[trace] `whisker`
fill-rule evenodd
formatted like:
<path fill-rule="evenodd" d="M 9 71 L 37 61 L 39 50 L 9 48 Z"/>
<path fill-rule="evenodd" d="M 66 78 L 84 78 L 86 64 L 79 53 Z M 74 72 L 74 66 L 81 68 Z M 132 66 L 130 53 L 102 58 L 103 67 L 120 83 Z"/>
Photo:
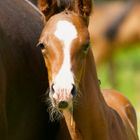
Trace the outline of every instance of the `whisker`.
<path fill-rule="evenodd" d="M 63 117 L 63 115 L 62 113 L 57 107 L 53 106 L 53 104 L 52 100 L 49 96 L 50 93 L 51 95 L 50 91 L 51 93 L 50 88 L 48 88 L 45 93 L 46 94 L 41 95 L 40 98 L 41 96 L 41 101 L 45 103 L 47 106 L 47 112 L 48 112 L 50 117 L 50 121 L 53 121 L 51 122 L 59 120 Z"/>
<path fill-rule="evenodd" d="M 40 96 L 41 100 L 41 102 L 45 103 L 44 102 L 46 103 L 46 99 L 49 98 L 49 94 L 50 90 L 51 89 L 47 88 L 46 92 Z"/>
<path fill-rule="evenodd" d="M 48 98 L 46 102 L 48 105 L 49 106 L 47 110 L 50 116 L 50 120 L 53 122 L 54 121 L 61 120 L 59 119 L 63 118 L 63 114 L 62 113 L 58 108 L 53 106 L 51 98 Z"/>

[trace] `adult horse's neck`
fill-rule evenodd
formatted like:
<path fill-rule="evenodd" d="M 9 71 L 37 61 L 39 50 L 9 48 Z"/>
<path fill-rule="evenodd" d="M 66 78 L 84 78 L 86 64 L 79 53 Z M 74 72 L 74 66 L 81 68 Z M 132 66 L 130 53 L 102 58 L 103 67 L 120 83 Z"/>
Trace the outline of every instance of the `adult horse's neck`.
<path fill-rule="evenodd" d="M 94 59 L 91 50 L 90 50 L 87 56 L 84 67 L 85 67 L 85 70 L 83 75 L 82 78 L 79 89 L 81 93 L 79 94 L 81 94 L 77 102 L 78 102 L 78 104 L 75 108 L 73 114 L 73 119 L 72 121 L 72 116 L 70 113 L 66 112 L 64 112 L 64 116 L 70 133 L 71 137 L 73 137 L 72 139 L 80 140 L 84 139 L 89 140 L 96 138 L 94 139 L 102 139 L 107 140 L 108 138 L 108 124 L 107 115 L 108 111 L 107 106 L 102 95 L 100 91 L 99 84 L 97 77 L 94 61 Z"/>

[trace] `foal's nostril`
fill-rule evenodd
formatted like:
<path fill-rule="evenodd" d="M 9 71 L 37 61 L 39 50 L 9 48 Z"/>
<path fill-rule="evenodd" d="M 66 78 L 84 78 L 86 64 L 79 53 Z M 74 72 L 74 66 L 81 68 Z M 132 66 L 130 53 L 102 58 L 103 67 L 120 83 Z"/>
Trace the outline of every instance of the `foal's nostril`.
<path fill-rule="evenodd" d="M 73 84 L 72 85 L 73 87 L 72 88 L 71 93 L 74 97 L 76 95 L 77 91 L 76 86 Z"/>
<path fill-rule="evenodd" d="M 60 101 L 58 105 L 58 106 L 60 109 L 64 109 L 68 107 L 68 102 L 66 101 Z"/>

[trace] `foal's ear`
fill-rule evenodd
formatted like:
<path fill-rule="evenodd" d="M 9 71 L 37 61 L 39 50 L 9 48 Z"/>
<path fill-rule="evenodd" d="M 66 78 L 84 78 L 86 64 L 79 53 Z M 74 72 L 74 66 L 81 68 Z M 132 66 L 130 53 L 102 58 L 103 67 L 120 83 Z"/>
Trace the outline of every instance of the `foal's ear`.
<path fill-rule="evenodd" d="M 92 5 L 92 0 L 75 0 L 75 11 L 81 15 L 88 21 L 89 20 L 90 12 L 91 14 L 93 3 Z"/>
<path fill-rule="evenodd" d="M 47 21 L 52 15 L 53 15 L 57 13 L 58 13 L 58 11 L 66 9 L 72 9 L 79 14 L 84 17 L 87 21 L 88 23 L 88 19 L 92 9 L 92 0 L 38 0 L 38 7 L 43 13 L 45 16 Z"/>
<path fill-rule="evenodd" d="M 45 15 L 47 21 L 52 15 L 54 15 L 56 13 L 57 9 L 57 0 L 38 0 L 37 4 L 40 11 Z"/>

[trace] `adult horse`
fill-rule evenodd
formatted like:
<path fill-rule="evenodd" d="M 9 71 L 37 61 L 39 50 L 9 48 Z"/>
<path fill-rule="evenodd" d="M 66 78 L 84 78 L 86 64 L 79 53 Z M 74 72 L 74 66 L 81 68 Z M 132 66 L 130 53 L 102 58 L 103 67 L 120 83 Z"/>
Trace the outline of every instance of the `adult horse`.
<path fill-rule="evenodd" d="M 89 46 L 90 42 L 88 27 L 88 21 L 91 10 L 92 2 L 89 0 L 79 0 L 73 1 L 69 0 L 65 1 L 65 0 L 50 1 L 40 0 L 40 3 L 44 4 L 45 9 L 42 8 L 44 13 L 46 12 L 51 18 L 47 17 L 48 20 L 42 32 L 39 40 L 38 47 L 42 49 L 42 54 L 44 58 L 45 63 L 48 70 L 49 88 L 49 100 L 46 101 L 50 104 L 49 112 L 52 119 L 60 119 L 60 128 L 57 136 L 57 140 L 72 140 L 117 140 L 138 140 L 137 131 L 137 124 L 135 111 L 133 107 L 129 101 L 119 93 L 113 90 L 105 90 L 101 91 L 98 82 L 92 50 Z M 53 10 L 53 6 L 55 7 Z"/>
<path fill-rule="evenodd" d="M 22 0 L 5 0 L 0 2 L 0 139 L 3 140 L 49 140 L 53 139 L 55 131 L 54 132 L 55 126 L 49 122 L 49 116 L 46 112 L 46 107 L 42 100 L 44 92 L 48 86 L 47 75 L 44 65 L 43 59 L 39 50 L 35 47 L 40 33 L 43 27 L 43 20 L 41 14 L 30 4 L 26 1 Z"/>

